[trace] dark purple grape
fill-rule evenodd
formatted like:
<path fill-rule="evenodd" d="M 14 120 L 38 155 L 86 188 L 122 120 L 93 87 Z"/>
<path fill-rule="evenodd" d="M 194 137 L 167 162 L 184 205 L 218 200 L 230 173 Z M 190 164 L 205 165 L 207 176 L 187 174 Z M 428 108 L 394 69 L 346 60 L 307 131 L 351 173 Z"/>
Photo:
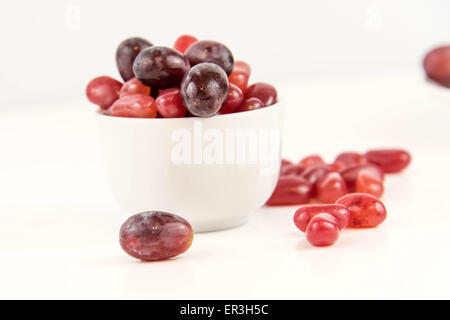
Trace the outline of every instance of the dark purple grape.
<path fill-rule="evenodd" d="M 190 69 L 181 83 L 180 91 L 183 103 L 186 107 L 193 115 L 201 117 L 208 117 L 217 113 L 228 96 L 229 85 L 227 76 L 223 69 L 215 64 L 211 63 L 200 63 Z"/>
<path fill-rule="evenodd" d="M 116 61 L 117 67 L 121 76 L 125 82 L 129 80 L 134 77 L 133 68 L 133 64 L 136 57 L 142 50 L 149 47 L 154 45 L 147 40 L 137 37 L 127 39 L 120 43 L 116 51 Z"/>
<path fill-rule="evenodd" d="M 135 59 L 133 67 L 134 73 L 137 79 L 146 85 L 155 88 L 162 89 L 179 86 L 185 74 L 189 69 L 190 65 L 188 60 L 181 53 L 174 49 L 160 46 L 152 46 L 142 51 Z"/>
<path fill-rule="evenodd" d="M 189 47 L 185 53 L 185 55 L 188 59 L 192 67 L 193 66 L 199 64 L 199 63 L 208 62 L 216 64 L 223 68 L 228 76 L 231 74 L 233 67 L 234 63 L 234 59 L 232 54 L 230 50 L 224 45 L 220 43 L 215 41 L 203 40 L 194 43 Z"/>

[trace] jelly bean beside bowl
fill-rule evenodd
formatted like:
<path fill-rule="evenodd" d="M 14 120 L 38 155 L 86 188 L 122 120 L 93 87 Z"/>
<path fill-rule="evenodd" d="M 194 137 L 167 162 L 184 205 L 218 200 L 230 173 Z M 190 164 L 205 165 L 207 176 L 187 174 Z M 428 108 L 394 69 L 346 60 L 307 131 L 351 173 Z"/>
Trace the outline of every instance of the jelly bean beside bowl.
<path fill-rule="evenodd" d="M 265 205 L 270 206 L 296 205 L 308 203 L 312 196 L 313 187 L 311 183 L 305 179 L 299 176 L 290 175 L 288 176 L 280 176 L 275 190 L 270 198 Z"/>
<path fill-rule="evenodd" d="M 352 193 L 344 196 L 337 200 L 335 204 L 340 204 L 346 207 L 350 213 L 350 217 L 348 227 L 355 228 L 366 228 L 375 227 L 382 223 L 386 219 L 387 213 L 384 204 L 376 197 L 372 195 L 364 193 Z"/>
<path fill-rule="evenodd" d="M 114 199 L 125 212 L 141 212 L 152 208 L 181 215 L 190 222 L 195 232 L 202 232 L 227 229 L 245 223 L 250 215 L 264 205 L 274 191 L 278 179 L 281 163 L 281 159 L 282 101 L 275 105 L 249 112 L 227 114 L 204 118 L 193 117 L 173 118 L 156 118 L 152 119 L 108 116 L 100 113 L 96 114 L 99 136 L 99 149 L 106 178 Z M 252 151 L 252 145 L 248 135 L 253 132 L 257 138 L 257 155 L 261 145 L 265 154 L 255 162 L 246 156 L 243 163 L 236 152 L 242 143 L 235 143 L 234 152 L 227 149 L 228 143 L 244 132 L 244 144 L 246 152 Z M 215 150 L 219 145 L 223 146 L 222 158 Z M 260 131 L 267 135 L 268 140 L 260 140 Z"/>
<path fill-rule="evenodd" d="M 398 149 L 383 149 L 379 150 L 373 150 L 366 152 L 365 156 L 368 162 L 372 163 L 380 167 L 384 172 L 389 173 L 397 173 L 403 170 L 409 165 L 411 158 L 410 154 L 406 150 Z"/>
<path fill-rule="evenodd" d="M 321 204 L 319 205 L 303 205 L 298 209 L 296 211 L 294 215 L 294 223 L 301 231 L 306 232 L 307 227 L 311 218 L 320 213 L 325 213 L 330 214 L 336 218 L 338 222 L 339 229 L 343 229 L 347 227 L 349 221 L 350 215 L 349 211 L 345 206 L 338 204 Z"/>
<path fill-rule="evenodd" d="M 306 232 L 306 236 L 307 240 L 311 245 L 316 246 L 329 246 L 333 244 L 339 237 L 340 232 L 337 219 L 333 216 L 329 214 L 325 213 L 319 213 L 312 218 L 307 227 Z"/>

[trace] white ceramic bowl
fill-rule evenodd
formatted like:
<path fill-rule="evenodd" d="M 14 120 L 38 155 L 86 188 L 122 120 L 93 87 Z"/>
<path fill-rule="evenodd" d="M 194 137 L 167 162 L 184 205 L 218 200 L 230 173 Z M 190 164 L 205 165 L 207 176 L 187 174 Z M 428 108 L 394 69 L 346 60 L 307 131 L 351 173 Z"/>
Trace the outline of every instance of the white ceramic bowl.
<path fill-rule="evenodd" d="M 263 205 L 274 190 L 278 177 L 281 158 L 281 145 L 282 104 L 279 102 L 272 106 L 252 111 L 202 118 L 160 118 L 152 119 L 113 117 L 98 113 L 100 144 L 106 176 L 115 199 L 126 212 L 126 217 L 139 212 L 149 210 L 160 210 L 177 214 L 188 220 L 196 232 L 214 231 L 233 227 L 244 223 L 250 214 Z"/>

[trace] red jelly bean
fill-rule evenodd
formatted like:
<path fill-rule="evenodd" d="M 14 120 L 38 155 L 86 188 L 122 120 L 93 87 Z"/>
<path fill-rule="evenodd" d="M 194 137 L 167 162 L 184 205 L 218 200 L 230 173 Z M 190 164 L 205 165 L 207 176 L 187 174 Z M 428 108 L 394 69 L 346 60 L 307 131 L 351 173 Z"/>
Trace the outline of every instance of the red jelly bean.
<path fill-rule="evenodd" d="M 347 193 L 347 189 L 345 181 L 342 178 L 339 173 L 333 172 L 327 173 L 327 175 L 317 182 L 316 187 L 316 192 L 318 200 L 324 203 L 334 203 L 338 199 Z"/>
<path fill-rule="evenodd" d="M 182 35 L 175 41 L 174 48 L 182 53 L 183 53 L 194 43 L 198 41 L 198 39 L 190 35 Z"/>
<path fill-rule="evenodd" d="M 186 107 L 183 105 L 180 94 L 180 88 L 171 88 L 161 91 L 156 100 L 156 107 L 159 114 L 160 115 L 165 118 L 177 118 L 184 117 L 187 111 Z"/>
<path fill-rule="evenodd" d="M 244 98 L 241 89 L 237 86 L 231 83 L 229 85 L 228 96 L 226 100 L 222 106 L 219 110 L 218 114 L 224 114 L 233 113 L 236 109 L 240 107 L 242 103 Z"/>
<path fill-rule="evenodd" d="M 300 161 L 300 165 L 304 166 L 306 168 L 312 167 L 313 166 L 325 164 L 324 160 L 319 156 L 317 155 L 312 155 L 304 158 Z"/>
<path fill-rule="evenodd" d="M 147 118 L 155 118 L 157 114 L 156 105 L 155 100 L 150 96 L 145 95 L 141 94 L 136 94 L 127 96 L 121 98 L 114 103 L 109 110 L 112 116 L 124 117 Z"/>
<path fill-rule="evenodd" d="M 248 75 L 248 77 L 251 73 L 251 68 L 246 62 L 240 61 L 235 61 L 234 64 L 233 68 L 233 72 L 239 73 L 243 73 Z"/>
<path fill-rule="evenodd" d="M 265 106 L 269 106 L 275 103 L 277 99 L 277 91 L 272 85 L 264 83 L 256 83 L 247 88 L 245 92 L 245 97 L 246 99 L 251 98 L 257 98 L 262 101 Z"/>
<path fill-rule="evenodd" d="M 110 77 L 106 76 L 102 76 L 94 79 L 89 82 L 86 88 L 86 95 L 89 101 L 99 106 L 103 109 L 108 109 L 119 97 L 120 92 L 122 85 L 122 83 Z"/>
<path fill-rule="evenodd" d="M 233 84 L 240 88 L 243 93 L 246 91 L 248 85 L 249 75 L 245 73 L 238 72 L 234 72 L 234 70 L 230 75 L 228 79 L 228 80 L 230 84 Z"/>
<path fill-rule="evenodd" d="M 396 173 L 401 171 L 408 166 L 411 158 L 409 153 L 407 151 L 399 149 L 385 149 L 383 150 L 376 150 L 368 151 L 365 155 L 368 161 L 380 167 L 384 172 L 389 173 Z"/>
<path fill-rule="evenodd" d="M 312 217 L 316 215 L 321 213 L 325 213 L 329 214 L 333 216 L 337 219 L 339 229 L 343 229 L 347 226 L 350 216 L 350 214 L 348 210 L 345 206 L 337 204 L 324 204 L 322 205 L 303 205 L 295 212 L 294 217 L 294 223 L 301 231 L 306 232 L 307 227 Z"/>
<path fill-rule="evenodd" d="M 305 168 L 302 166 L 298 164 L 292 164 L 288 165 L 285 165 L 281 167 L 280 175 L 301 175 Z"/>
<path fill-rule="evenodd" d="M 354 152 L 345 152 L 338 155 L 335 160 L 334 163 L 339 164 L 341 165 L 341 169 L 347 168 L 353 166 L 367 163 L 367 161 L 364 155 Z"/>
<path fill-rule="evenodd" d="M 358 176 L 363 170 L 367 175 L 371 175 L 374 179 L 378 179 L 383 182 L 384 178 L 384 174 L 382 170 L 378 166 L 371 164 L 363 164 L 347 168 L 340 172 L 342 177 L 346 183 L 348 191 L 351 192 L 355 192 L 356 188 L 356 181 Z"/>
<path fill-rule="evenodd" d="M 329 214 L 325 213 L 319 213 L 312 218 L 307 227 L 306 232 L 306 237 L 309 243 L 315 246 L 328 246 L 333 244 L 339 237 L 340 230 L 338 226 L 337 219 L 333 216 Z"/>
<path fill-rule="evenodd" d="M 263 108 L 265 107 L 264 103 L 260 100 L 256 98 L 250 98 L 246 100 L 243 103 L 235 112 L 241 112 L 254 110 L 258 109 Z"/>
<path fill-rule="evenodd" d="M 444 46 L 442 47 L 436 48 L 429 52 L 424 59 L 423 64 L 425 70 L 428 77 L 433 80 L 442 85 L 450 88 L 450 46 Z"/>
<path fill-rule="evenodd" d="M 363 193 L 351 193 L 353 194 L 348 194 L 340 198 L 336 203 L 343 205 L 349 210 L 350 214 L 350 218 L 349 222 L 348 227 L 357 228 L 361 228 L 374 227 L 380 224 L 385 220 L 387 215 L 385 206 L 383 204 L 379 199 L 372 195 Z"/>
<path fill-rule="evenodd" d="M 302 173 L 302 177 L 303 177 L 314 185 L 329 173 L 331 172 L 330 168 L 326 165 L 317 165 L 304 169 L 306 170 Z"/>
<path fill-rule="evenodd" d="M 181 254 L 188 250 L 192 243 L 193 239 L 193 231 L 191 225 L 184 219 L 176 215 L 164 212 L 154 211 L 149 211 L 134 215 L 127 220 L 122 226 L 120 230 L 120 244 L 123 250 L 132 257 L 145 261 L 165 260 Z"/>
<path fill-rule="evenodd" d="M 306 180 L 302 177 L 290 175 L 291 176 L 280 176 L 275 190 L 270 198 L 265 205 L 271 206 L 290 205 L 294 205 L 307 203 L 310 199 L 312 194 L 312 187 L 311 183 Z"/>
<path fill-rule="evenodd" d="M 290 161 L 286 159 L 282 159 L 281 162 L 281 166 L 290 165 L 294 164 Z"/>
<path fill-rule="evenodd" d="M 383 181 L 369 172 L 364 171 L 366 170 L 361 170 L 358 175 L 356 181 L 356 192 L 361 193 L 366 193 L 371 194 L 377 197 L 381 197 L 384 191 Z"/>
<path fill-rule="evenodd" d="M 122 97 L 134 94 L 139 94 L 150 95 L 150 91 L 151 91 L 150 87 L 147 86 L 141 83 L 138 79 L 134 77 L 126 82 L 122 87 L 120 91 L 120 97 Z"/>

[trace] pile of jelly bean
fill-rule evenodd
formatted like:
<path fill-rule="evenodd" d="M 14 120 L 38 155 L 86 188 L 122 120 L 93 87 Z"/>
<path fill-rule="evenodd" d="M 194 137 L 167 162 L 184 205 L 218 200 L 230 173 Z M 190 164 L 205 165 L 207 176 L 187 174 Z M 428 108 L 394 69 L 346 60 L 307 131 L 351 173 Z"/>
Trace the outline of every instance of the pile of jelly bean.
<path fill-rule="evenodd" d="M 382 150 L 372 150 L 362 154 L 355 152 L 345 152 L 338 155 L 333 163 L 326 163 L 319 155 L 312 155 L 305 158 L 296 164 L 286 160 L 282 160 L 279 179 L 275 190 L 266 205 L 270 206 L 293 205 L 304 205 L 296 211 L 294 218 L 295 225 L 306 234 L 308 242 L 316 246 L 324 246 L 333 244 L 338 238 L 340 230 L 346 227 L 361 228 L 375 227 L 384 221 L 386 217 L 386 208 L 378 198 L 384 193 L 383 183 L 385 174 L 398 173 L 409 165 L 411 157 L 407 151 L 398 149 L 384 149 Z"/>
<path fill-rule="evenodd" d="M 277 100 L 277 91 L 272 85 L 261 82 L 248 86 L 251 69 L 249 65 L 242 61 L 235 61 L 231 52 L 226 46 L 218 42 L 206 40 L 198 41 L 194 36 L 184 35 L 178 38 L 173 47 L 155 46 L 150 42 L 141 38 L 130 38 L 123 41 L 118 47 L 116 53 L 116 64 L 124 83 L 107 76 L 98 77 L 90 81 L 86 89 L 86 94 L 89 101 L 99 106 L 103 114 L 120 117 L 153 118 L 157 117 L 170 118 L 176 118 L 193 116 L 202 117 L 208 117 L 218 114 L 224 114 L 247 111 L 263 108 L 275 104 Z"/>

